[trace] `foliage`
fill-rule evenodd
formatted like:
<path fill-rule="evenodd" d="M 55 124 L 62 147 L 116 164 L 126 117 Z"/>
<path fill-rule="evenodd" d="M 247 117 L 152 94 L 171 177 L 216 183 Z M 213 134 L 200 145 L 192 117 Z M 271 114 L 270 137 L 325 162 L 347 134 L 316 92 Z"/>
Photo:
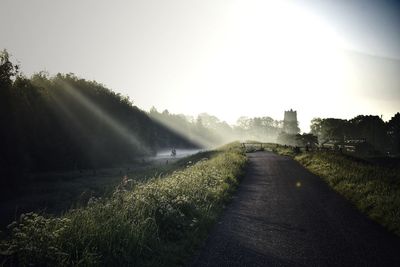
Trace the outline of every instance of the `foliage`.
<path fill-rule="evenodd" d="M 274 144 L 276 145 L 271 145 L 269 150 L 273 152 L 277 153 L 281 155 L 287 156 L 294 157 L 301 152 L 299 148 L 295 146 Z"/>
<path fill-rule="evenodd" d="M 221 144 L 226 142 L 226 139 L 222 140 L 222 135 L 217 132 L 215 126 L 221 122 L 215 117 L 216 121 L 207 121 L 207 117 L 213 117 L 205 113 L 199 115 L 197 119 L 191 118 L 181 114 L 173 114 L 166 110 L 160 113 L 154 107 L 149 111 L 149 116 L 156 121 L 164 125 L 175 130 L 180 134 L 184 136 L 193 143 L 197 144 L 202 147 L 214 147 Z"/>
<path fill-rule="evenodd" d="M 157 149 L 174 146 L 195 147 L 191 142 L 149 118 L 147 114 L 133 105 L 130 99 L 114 92 L 97 82 L 81 79 L 72 74 L 58 74 L 51 78 L 45 73 L 38 73 L 29 78 L 18 74 L 18 67 L 10 62 L 8 53 L 4 50 L 0 55 L 0 123 L 2 127 L 0 134 L 0 145 L 1 149 L 0 160 L 0 185 L 4 187 L 20 185 L 27 180 L 27 173 L 58 170 L 78 170 L 111 166 L 115 164 L 130 161 L 140 156 L 153 154 Z"/>
<path fill-rule="evenodd" d="M 302 133 L 304 134 L 289 134 L 285 132 L 281 132 L 278 136 L 276 141 L 280 144 L 288 145 L 293 146 L 297 146 L 310 148 L 315 147 L 318 145 L 318 139 L 316 135 L 310 134 Z"/>
<path fill-rule="evenodd" d="M 216 151 L 203 151 L 184 158 L 169 160 L 167 165 L 165 159 L 141 161 L 134 163 L 119 166 L 116 168 L 105 168 L 97 169 L 95 173 L 93 170 L 77 171 L 67 171 L 39 173 L 29 179 L 34 182 L 25 182 L 23 187 L 8 196 L 0 196 L 1 209 L 0 210 L 0 228 L 3 228 L 22 213 L 33 211 L 44 211 L 49 214 L 59 215 L 72 207 L 75 208 L 85 206 L 88 201 L 91 197 L 109 197 L 125 175 L 134 180 L 142 182 L 154 177 L 164 177 L 180 169 L 186 168 L 188 163 L 193 164 L 206 157 L 211 157 Z"/>
<path fill-rule="evenodd" d="M 17 222 L 10 225 L 11 231 L 8 238 L 3 240 L 0 245 L 5 265 L 25 265 L 47 266 L 59 265 L 108 266 L 153 266 L 182 265 L 186 258 L 206 235 L 207 231 L 235 187 L 246 163 L 246 157 L 238 143 L 221 148 L 211 159 L 205 159 L 163 178 L 154 178 L 140 184 L 125 178 L 110 199 L 92 199 L 87 207 L 70 211 L 60 218 L 47 218 L 34 214 L 25 215 Z"/>
<path fill-rule="evenodd" d="M 364 139 L 376 149 L 382 152 L 399 153 L 400 151 L 399 143 L 400 137 L 400 121 L 398 118 L 400 117 L 400 113 L 397 113 L 389 122 L 385 123 L 379 116 L 366 115 L 359 115 L 352 119 L 348 120 L 328 118 L 324 119 L 316 118 L 311 121 L 311 133 L 317 136 L 321 144 L 329 140 L 339 140 L 337 141 Z"/>
<path fill-rule="evenodd" d="M 236 139 L 247 140 L 258 140 L 264 142 L 275 142 L 278 135 L 282 130 L 282 122 L 266 116 L 267 117 L 256 117 L 252 118 L 244 117 L 240 117 L 237 121 L 236 125 L 233 129 Z"/>
<path fill-rule="evenodd" d="M 388 130 L 387 132 L 389 137 L 389 141 L 393 152 L 398 153 L 400 153 L 400 114 L 398 111 L 391 119 L 388 123 Z"/>
<path fill-rule="evenodd" d="M 220 121 L 217 117 L 204 113 L 199 114 L 196 118 L 187 116 L 180 114 L 172 114 L 166 110 L 159 112 L 153 107 L 149 113 L 150 117 L 174 129 L 185 136 L 194 143 L 207 147 L 213 147 L 237 140 L 258 140 L 266 142 L 274 141 L 281 130 L 282 126 L 280 121 L 275 120 L 270 117 L 256 117 L 252 118 L 244 117 L 239 118 L 235 126 L 231 126 L 224 121 Z"/>

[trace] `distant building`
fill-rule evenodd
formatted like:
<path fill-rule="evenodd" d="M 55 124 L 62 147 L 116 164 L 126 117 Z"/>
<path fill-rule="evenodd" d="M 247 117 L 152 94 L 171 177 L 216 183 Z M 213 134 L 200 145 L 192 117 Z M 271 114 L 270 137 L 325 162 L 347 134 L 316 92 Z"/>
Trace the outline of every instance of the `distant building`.
<path fill-rule="evenodd" d="M 284 113 L 283 130 L 285 133 L 290 134 L 296 134 L 300 133 L 300 130 L 298 126 L 297 116 L 297 112 L 290 109 L 289 111 L 285 111 Z"/>

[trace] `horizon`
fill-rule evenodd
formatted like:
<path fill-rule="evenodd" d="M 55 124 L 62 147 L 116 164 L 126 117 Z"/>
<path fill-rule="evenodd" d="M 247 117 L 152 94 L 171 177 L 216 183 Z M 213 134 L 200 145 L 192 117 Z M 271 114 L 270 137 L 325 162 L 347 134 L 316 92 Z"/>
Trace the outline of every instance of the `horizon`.
<path fill-rule="evenodd" d="M 284 112 L 287 111 L 291 110 L 296 111 L 298 115 L 300 111 L 293 109 L 289 108 L 284 110 L 282 110 L 282 116 L 278 118 L 266 114 L 259 116 L 248 116 L 244 115 L 239 117 L 235 120 L 232 121 L 232 122 L 224 120 L 213 114 L 206 112 L 201 112 L 197 114 L 193 114 L 175 113 L 167 109 L 161 110 L 157 109 L 157 107 L 151 107 L 156 109 L 160 114 L 166 110 L 171 114 L 178 115 L 182 115 L 186 117 L 191 117 L 196 118 L 202 114 L 206 114 L 217 117 L 220 121 L 221 122 L 226 122 L 228 125 L 233 126 L 238 126 L 237 122 L 241 117 L 245 117 L 250 119 L 254 118 L 263 117 L 269 117 L 277 121 L 279 121 L 283 122 L 284 118 Z M 315 119 L 313 118 L 328 119 L 334 119 L 349 120 L 357 116 L 377 116 L 379 117 L 386 123 L 399 112 L 395 112 L 391 116 L 390 113 L 387 119 L 383 119 L 383 116 L 375 114 L 357 114 L 356 116 L 344 118 L 328 116 L 329 117 L 320 117 L 316 116 L 312 118 Z M 298 121 L 301 132 L 302 133 L 309 133 L 310 131 L 310 125 L 308 125 L 307 129 L 309 130 L 303 132 L 302 123 L 299 119 Z M 148 113 L 150 112 L 150 110 L 146 110 L 142 109 Z"/>
<path fill-rule="evenodd" d="M 226 2 L 222 1 L 173 1 L 169 2 L 149 1 L 120 2 L 117 6 L 107 2 L 89 1 L 83 3 L 76 1 L 61 4 L 46 0 L 36 2 L 4 1 L 0 19 L 1 25 L 10 25 L 1 29 L 0 44 L 11 53 L 14 62 L 20 63 L 22 72 L 28 76 L 44 70 L 51 74 L 71 72 L 88 80 L 94 80 L 119 93 L 129 96 L 137 107 L 148 112 L 153 105 L 160 111 L 167 109 L 172 113 L 194 116 L 204 112 L 215 116 L 232 125 L 240 116 L 255 117 L 269 116 L 277 120 L 282 120 L 284 110 L 293 109 L 298 111 L 298 118 L 302 132 L 308 132 L 311 119 L 316 117 L 349 119 L 361 114 L 381 115 L 386 122 L 397 112 L 400 105 L 399 75 L 400 67 L 400 34 L 397 30 L 400 14 L 399 4 L 392 2 L 357 1 L 350 3 L 343 1 L 332 3 L 277 1 Z"/>

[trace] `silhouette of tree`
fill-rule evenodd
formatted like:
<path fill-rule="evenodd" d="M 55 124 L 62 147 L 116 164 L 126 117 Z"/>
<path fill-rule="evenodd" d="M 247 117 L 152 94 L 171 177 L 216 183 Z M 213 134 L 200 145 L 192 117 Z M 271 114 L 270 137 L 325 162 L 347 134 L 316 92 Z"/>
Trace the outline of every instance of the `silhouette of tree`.
<path fill-rule="evenodd" d="M 335 119 L 331 118 L 323 119 L 317 118 L 312 120 L 311 125 L 311 133 L 317 136 L 320 143 L 323 143 L 329 140 L 336 140 L 342 142 L 348 140 L 358 140 L 362 139 L 369 143 L 376 150 L 384 152 L 394 147 L 398 146 L 396 134 L 396 122 L 397 118 L 396 115 L 386 124 L 379 116 L 367 115 L 360 115 L 349 120 Z"/>
<path fill-rule="evenodd" d="M 160 148 L 178 145 L 195 146 L 190 141 L 152 119 L 144 112 L 134 106 L 129 98 L 116 93 L 96 82 L 81 79 L 73 74 L 58 74 L 52 77 L 42 71 L 28 78 L 18 74 L 18 66 L 14 65 L 10 61 L 8 52 L 3 50 L 0 54 L 0 123 L 2 127 L 0 134 L 0 184 L 9 186 L 22 184 L 27 178 L 26 173 L 56 170 L 67 170 L 104 167 L 125 162 L 129 162 L 145 155 L 150 155 Z"/>
<path fill-rule="evenodd" d="M 392 153 L 400 153 L 400 114 L 399 112 L 395 114 L 387 124 L 387 127 L 388 131 L 387 131 Z"/>
<path fill-rule="evenodd" d="M 310 134 L 305 133 L 303 134 L 298 134 L 296 135 L 297 145 L 300 146 L 304 147 L 313 148 L 317 146 L 318 144 L 318 137 L 315 135 L 310 133 Z"/>

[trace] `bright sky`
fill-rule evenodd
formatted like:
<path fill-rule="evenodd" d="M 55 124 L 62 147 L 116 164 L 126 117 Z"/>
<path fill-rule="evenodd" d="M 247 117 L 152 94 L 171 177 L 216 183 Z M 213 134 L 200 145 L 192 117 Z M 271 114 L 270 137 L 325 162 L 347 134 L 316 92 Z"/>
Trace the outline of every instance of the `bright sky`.
<path fill-rule="evenodd" d="M 51 74 L 72 72 L 83 78 L 96 80 L 117 92 L 128 95 L 138 107 L 147 110 L 154 106 L 161 111 L 167 108 L 170 112 L 191 115 L 207 112 L 233 124 L 239 116 L 270 116 L 276 119 L 283 119 L 283 111 L 292 108 L 298 111 L 301 129 L 307 132 L 310 120 L 314 117 L 329 117 L 350 118 L 360 114 L 382 115 L 386 121 L 400 110 L 400 7 L 393 1 L 332 1 L 275 1 L 177 0 L 110 1 L 0 0 L 0 49 L 6 48 L 21 65 L 23 72 L 28 75 L 45 69 Z"/>

